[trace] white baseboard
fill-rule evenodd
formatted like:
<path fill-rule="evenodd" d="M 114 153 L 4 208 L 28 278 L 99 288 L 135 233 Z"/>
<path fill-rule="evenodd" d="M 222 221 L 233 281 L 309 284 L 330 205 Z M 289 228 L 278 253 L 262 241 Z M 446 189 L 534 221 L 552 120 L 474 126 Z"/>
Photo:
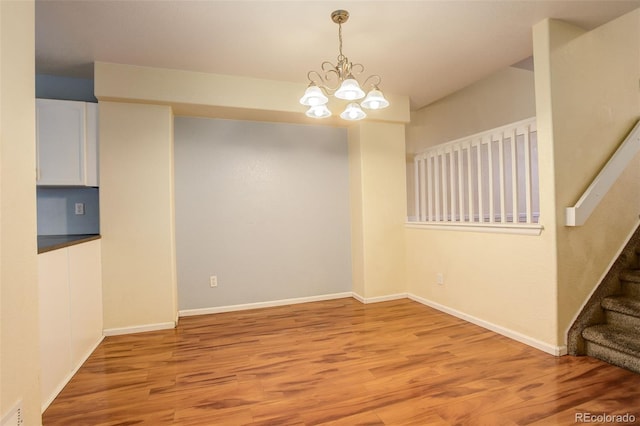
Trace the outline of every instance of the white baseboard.
<path fill-rule="evenodd" d="M 118 328 L 104 329 L 103 333 L 105 337 L 106 336 L 110 336 L 128 334 L 144 332 L 162 330 L 175 328 L 176 323 L 172 322 L 166 322 L 164 323 L 149 324 L 136 326 Z"/>
<path fill-rule="evenodd" d="M 177 315 L 181 317 L 229 312 L 263 308 L 289 305 L 312 302 L 337 299 L 350 297 L 354 296 L 352 292 L 345 292 L 343 293 L 338 293 L 314 296 L 278 300 L 263 302 L 259 302 L 244 304 L 232 305 L 216 307 L 180 310 Z"/>
<path fill-rule="evenodd" d="M 417 302 L 433 308 L 497 333 L 514 340 L 555 356 L 567 355 L 567 349 L 566 345 L 562 346 L 555 346 L 515 331 L 492 323 L 443 305 L 415 295 L 410 293 L 408 298 Z"/>
<path fill-rule="evenodd" d="M 354 292 L 352 293 L 352 297 L 364 304 L 376 303 L 390 301 L 395 300 L 404 299 L 408 297 L 408 293 L 400 293 L 382 296 L 366 298 Z"/>
<path fill-rule="evenodd" d="M 555 356 L 567 355 L 567 345 L 555 346 L 507 328 L 492 323 L 410 293 L 400 293 L 382 296 L 366 298 L 354 292 L 344 292 L 331 294 L 253 303 L 206 308 L 179 310 L 178 317 L 182 317 L 220 313 L 289 305 L 352 297 L 364 304 L 376 303 L 407 298 L 495 332 L 502 335 Z M 103 334 L 109 336 L 175 328 L 175 323 L 167 322 L 140 326 L 106 329 Z"/>

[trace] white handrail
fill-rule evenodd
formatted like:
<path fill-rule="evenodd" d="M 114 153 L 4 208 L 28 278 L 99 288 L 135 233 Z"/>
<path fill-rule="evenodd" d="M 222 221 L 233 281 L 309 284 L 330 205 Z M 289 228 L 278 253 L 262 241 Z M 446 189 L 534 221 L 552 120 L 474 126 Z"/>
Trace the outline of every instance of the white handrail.
<path fill-rule="evenodd" d="M 640 150 L 640 119 L 631 131 L 580 198 L 574 206 L 565 208 L 565 226 L 580 226 L 584 224 L 595 208 L 617 179 L 627 166 L 629 162 Z"/>

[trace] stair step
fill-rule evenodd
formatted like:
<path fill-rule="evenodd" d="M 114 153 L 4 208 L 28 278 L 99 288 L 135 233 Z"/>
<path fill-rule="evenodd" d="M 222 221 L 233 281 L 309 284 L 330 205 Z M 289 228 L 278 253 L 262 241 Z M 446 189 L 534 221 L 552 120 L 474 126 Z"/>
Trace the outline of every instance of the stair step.
<path fill-rule="evenodd" d="M 621 273 L 619 276 L 622 286 L 623 293 L 628 296 L 640 299 L 640 269 L 633 269 L 631 270 L 627 270 Z"/>
<path fill-rule="evenodd" d="M 618 328 L 630 330 L 636 332 L 640 337 L 640 299 L 624 296 L 610 296 L 603 299 L 600 306 L 605 310 L 606 323 L 614 326 Z"/>
<path fill-rule="evenodd" d="M 628 330 L 620 329 L 614 326 L 605 324 L 601 324 L 599 325 L 591 326 L 584 329 L 582 334 L 584 338 L 588 340 L 638 357 L 640 361 L 640 334 Z"/>
<path fill-rule="evenodd" d="M 601 303 L 602 308 L 612 311 L 639 318 L 640 320 L 640 299 L 638 299 L 626 296 L 610 296 L 603 299 Z"/>
<path fill-rule="evenodd" d="M 640 373 L 640 334 L 629 330 L 625 330 L 611 325 L 596 325 L 584 329 L 582 335 L 586 341 L 586 351 L 587 355 L 595 357 L 612 364 Z"/>
<path fill-rule="evenodd" d="M 620 279 L 624 281 L 632 282 L 636 283 L 640 283 L 640 269 L 628 269 L 630 270 L 623 271 L 620 275 Z"/>
<path fill-rule="evenodd" d="M 605 314 L 606 324 L 614 326 L 614 327 L 627 330 L 640 334 L 640 318 L 638 317 L 614 311 L 609 310 L 605 310 Z"/>
<path fill-rule="evenodd" d="M 637 357 L 640 362 L 640 335 L 632 331 L 623 329 L 607 324 L 601 324 L 588 327 L 582 330 L 582 337 L 589 341 Z"/>

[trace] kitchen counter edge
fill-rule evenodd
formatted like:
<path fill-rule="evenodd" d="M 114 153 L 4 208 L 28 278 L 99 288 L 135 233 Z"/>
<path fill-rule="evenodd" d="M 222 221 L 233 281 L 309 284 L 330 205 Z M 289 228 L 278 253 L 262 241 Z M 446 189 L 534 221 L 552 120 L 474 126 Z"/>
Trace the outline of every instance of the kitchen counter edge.
<path fill-rule="evenodd" d="M 101 234 L 82 234 L 80 235 L 42 235 L 38 236 L 38 254 L 46 253 L 47 252 L 64 248 L 83 243 L 99 239 L 101 238 Z"/>

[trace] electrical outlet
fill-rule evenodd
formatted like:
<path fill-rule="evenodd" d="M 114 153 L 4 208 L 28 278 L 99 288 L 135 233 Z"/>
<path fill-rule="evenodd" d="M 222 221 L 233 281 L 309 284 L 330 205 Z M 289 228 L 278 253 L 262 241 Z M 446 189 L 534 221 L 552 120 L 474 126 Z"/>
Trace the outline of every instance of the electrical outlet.
<path fill-rule="evenodd" d="M 217 276 L 213 275 L 211 276 L 210 277 L 210 287 L 217 287 L 218 283 L 217 280 Z"/>
<path fill-rule="evenodd" d="M 85 213 L 85 204 L 83 203 L 75 203 L 75 215 L 84 215 Z"/>
<path fill-rule="evenodd" d="M 444 277 L 443 273 L 440 272 L 436 274 L 436 283 L 439 285 L 444 285 Z"/>

